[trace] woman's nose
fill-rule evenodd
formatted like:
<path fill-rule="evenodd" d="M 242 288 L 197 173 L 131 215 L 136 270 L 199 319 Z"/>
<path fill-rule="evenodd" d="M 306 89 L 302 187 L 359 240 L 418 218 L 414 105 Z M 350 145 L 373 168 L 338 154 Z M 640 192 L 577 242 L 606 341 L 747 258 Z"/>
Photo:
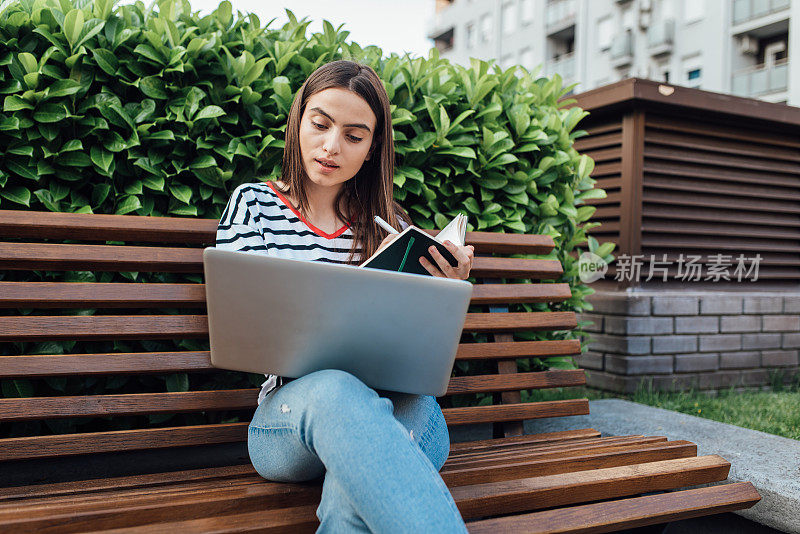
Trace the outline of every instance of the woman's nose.
<path fill-rule="evenodd" d="M 340 147 L 339 134 L 330 130 L 324 141 L 323 146 L 323 150 L 332 155 L 339 153 Z"/>

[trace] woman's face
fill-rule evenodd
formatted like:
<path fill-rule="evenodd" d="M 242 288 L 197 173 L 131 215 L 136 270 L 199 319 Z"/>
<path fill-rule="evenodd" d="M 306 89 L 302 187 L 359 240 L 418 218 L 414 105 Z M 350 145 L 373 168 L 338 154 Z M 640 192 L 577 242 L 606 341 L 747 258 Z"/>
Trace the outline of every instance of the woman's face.
<path fill-rule="evenodd" d="M 354 176 L 358 172 L 365 160 L 371 157 L 370 153 L 377 120 L 375 115 L 365 100 L 354 92 L 341 88 L 329 88 L 312 95 L 308 100 L 300 124 L 299 137 L 301 157 L 307 174 L 311 181 L 318 185 L 327 187 L 342 184 Z"/>

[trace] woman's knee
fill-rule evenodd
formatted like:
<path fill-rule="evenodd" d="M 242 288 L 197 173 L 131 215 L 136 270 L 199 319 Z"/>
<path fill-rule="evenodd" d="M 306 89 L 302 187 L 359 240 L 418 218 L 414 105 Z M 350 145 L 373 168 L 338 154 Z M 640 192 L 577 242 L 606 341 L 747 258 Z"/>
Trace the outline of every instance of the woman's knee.
<path fill-rule="evenodd" d="M 333 405 L 339 405 L 354 401 L 363 396 L 370 397 L 377 397 L 377 393 L 366 385 L 358 378 L 352 374 L 345 371 L 333 369 L 325 369 L 308 374 L 294 382 L 302 382 L 304 396 L 310 405 L 318 406 Z"/>

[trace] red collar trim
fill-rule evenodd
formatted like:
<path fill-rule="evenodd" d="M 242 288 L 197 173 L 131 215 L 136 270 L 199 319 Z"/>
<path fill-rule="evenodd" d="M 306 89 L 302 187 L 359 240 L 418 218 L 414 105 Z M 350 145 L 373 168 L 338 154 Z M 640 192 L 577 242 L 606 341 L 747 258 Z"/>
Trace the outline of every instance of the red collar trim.
<path fill-rule="evenodd" d="M 272 189 L 282 202 L 313 232 L 320 236 L 328 239 L 332 239 L 340 236 L 350 227 L 346 224 L 334 233 L 329 234 L 316 227 L 306 220 L 303 216 L 281 193 L 274 185 L 273 182 L 267 182 L 268 186 Z"/>

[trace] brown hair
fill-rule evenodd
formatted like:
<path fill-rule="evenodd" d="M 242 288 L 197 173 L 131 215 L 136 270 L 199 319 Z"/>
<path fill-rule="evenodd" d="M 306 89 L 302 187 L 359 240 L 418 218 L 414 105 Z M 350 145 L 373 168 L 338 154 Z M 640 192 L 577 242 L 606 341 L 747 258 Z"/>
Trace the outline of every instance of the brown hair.
<path fill-rule="evenodd" d="M 351 61 L 341 60 L 325 64 L 312 73 L 297 92 L 290 110 L 285 135 L 285 144 L 282 168 L 282 182 L 288 186 L 284 192 L 293 195 L 299 204 L 298 208 L 303 215 L 307 215 L 309 206 L 305 188 L 306 173 L 302 162 L 299 138 L 300 124 L 307 102 L 312 95 L 329 88 L 343 88 L 354 92 L 366 101 L 376 117 L 376 130 L 372 142 L 370 159 L 365 161 L 355 176 L 345 182 L 334 201 L 335 214 L 340 220 L 347 221 L 352 217 L 350 225 L 354 235 L 348 262 L 355 263 L 354 258 L 360 243 L 363 261 L 374 253 L 387 233 L 374 222 L 374 216 L 378 215 L 398 230 L 398 218 L 410 224 L 410 215 L 393 199 L 394 148 L 389 99 L 380 79 L 371 67 Z M 349 218 L 340 211 L 343 204 Z"/>

